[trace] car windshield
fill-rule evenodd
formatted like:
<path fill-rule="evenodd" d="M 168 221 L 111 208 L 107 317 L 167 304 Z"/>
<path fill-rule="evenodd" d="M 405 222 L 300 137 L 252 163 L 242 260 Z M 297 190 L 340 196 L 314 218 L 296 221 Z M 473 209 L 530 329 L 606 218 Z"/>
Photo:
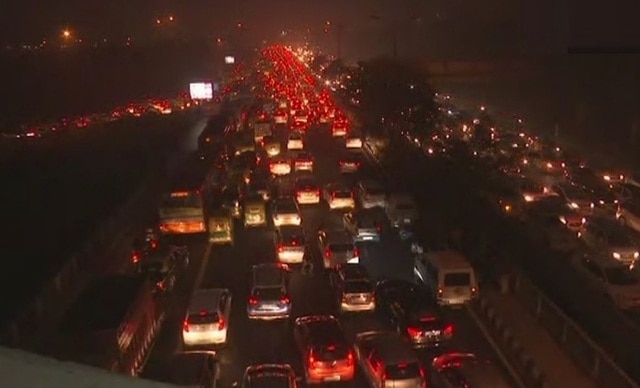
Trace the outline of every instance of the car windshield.
<path fill-rule="evenodd" d="M 631 274 L 627 267 L 619 266 L 609 267 L 604 269 L 605 276 L 610 284 L 616 286 L 628 286 L 637 284 L 638 280 Z"/>
<path fill-rule="evenodd" d="M 388 365 L 385 370 L 386 374 L 388 380 L 402 380 L 418 378 L 421 376 L 421 372 L 419 364 L 416 362 L 411 362 L 409 363 L 400 363 L 392 365 Z"/>
<path fill-rule="evenodd" d="M 187 320 L 189 324 L 205 324 L 219 321 L 219 315 L 217 311 L 213 312 L 201 311 L 203 312 L 189 314 L 188 318 Z"/>
<path fill-rule="evenodd" d="M 350 190 L 341 189 L 333 192 L 333 197 L 338 198 L 351 198 L 352 196 L 352 194 Z"/>
<path fill-rule="evenodd" d="M 354 247 L 353 244 L 345 243 L 337 244 L 331 244 L 330 243 L 329 248 L 332 252 L 341 253 L 351 251 L 353 251 Z"/>
<path fill-rule="evenodd" d="M 368 195 L 379 195 L 384 194 L 384 190 L 380 187 L 376 186 L 367 186 L 365 190 Z"/>
<path fill-rule="evenodd" d="M 260 300 L 279 300 L 284 293 L 281 287 L 269 287 L 267 288 L 255 288 L 253 294 L 256 297 Z"/>
<path fill-rule="evenodd" d="M 286 374 L 273 372 L 264 372 L 259 374 L 252 376 L 248 379 L 246 383 L 243 387 L 250 388 L 290 388 L 290 379 Z"/>

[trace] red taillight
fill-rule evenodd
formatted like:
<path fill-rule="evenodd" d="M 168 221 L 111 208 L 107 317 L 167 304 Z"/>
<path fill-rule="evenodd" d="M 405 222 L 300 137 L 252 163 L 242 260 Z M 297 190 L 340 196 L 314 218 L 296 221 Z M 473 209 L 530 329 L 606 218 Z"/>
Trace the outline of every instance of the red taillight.
<path fill-rule="evenodd" d="M 218 321 L 218 330 L 222 330 L 226 327 L 226 323 L 224 318 L 222 317 L 220 317 Z"/>
<path fill-rule="evenodd" d="M 414 327 L 408 327 L 407 330 L 408 335 L 411 337 L 416 337 L 420 336 L 421 332 L 422 331 L 418 328 Z"/>
<path fill-rule="evenodd" d="M 279 253 L 282 253 L 284 251 L 284 247 L 282 245 L 278 245 L 277 249 Z"/>
<path fill-rule="evenodd" d="M 280 302 L 283 304 L 289 304 L 290 300 L 288 296 L 287 297 L 286 295 L 281 297 Z"/>
<path fill-rule="evenodd" d="M 151 243 L 151 247 L 152 249 L 156 249 L 157 247 L 157 242 L 154 240 L 152 240 Z"/>
<path fill-rule="evenodd" d="M 353 366 L 354 364 L 354 359 L 352 351 L 351 350 L 348 352 L 347 359 L 347 363 L 349 367 Z"/>
<path fill-rule="evenodd" d="M 353 256 L 351 257 L 357 258 L 355 257 L 359 257 L 359 251 L 357 247 L 355 247 L 353 251 Z"/>
<path fill-rule="evenodd" d="M 331 251 L 328 247 L 326 250 L 325 248 L 324 254 L 325 258 L 330 258 L 331 256 Z"/>
<path fill-rule="evenodd" d="M 253 296 L 249 298 L 249 304 L 253 305 L 257 305 L 259 301 L 257 300 L 259 299 Z"/>
<path fill-rule="evenodd" d="M 161 281 L 160 281 L 156 283 L 156 286 L 159 291 L 163 291 L 165 287 L 163 282 Z"/>
<path fill-rule="evenodd" d="M 132 255 L 131 259 L 134 264 L 136 264 L 140 259 L 140 254 L 137 252 L 133 252 Z"/>
<path fill-rule="evenodd" d="M 183 331 L 185 332 L 189 332 L 190 329 L 189 324 L 189 323 L 186 319 L 183 323 Z"/>
<path fill-rule="evenodd" d="M 311 368 L 316 368 L 317 364 L 317 362 L 313 353 L 314 352 L 310 352 L 309 354 L 308 361 L 308 367 Z"/>
<path fill-rule="evenodd" d="M 443 332 L 444 336 L 449 337 L 453 336 L 454 332 L 454 326 L 451 324 L 445 328 Z"/>

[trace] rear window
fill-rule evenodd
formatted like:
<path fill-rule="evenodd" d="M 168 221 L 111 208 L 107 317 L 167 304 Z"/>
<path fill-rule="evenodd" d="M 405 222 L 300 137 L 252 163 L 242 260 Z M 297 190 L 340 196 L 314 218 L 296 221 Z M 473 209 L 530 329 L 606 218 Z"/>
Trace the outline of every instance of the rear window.
<path fill-rule="evenodd" d="M 370 195 L 380 195 L 384 194 L 384 192 L 382 188 L 376 187 L 367 187 L 366 189 L 366 193 Z"/>
<path fill-rule="evenodd" d="M 278 373 L 264 372 L 249 377 L 247 383 L 246 387 L 253 388 L 290 388 L 289 375 Z"/>
<path fill-rule="evenodd" d="M 413 210 L 415 209 L 415 205 L 412 203 L 400 203 L 396 205 L 396 208 L 399 210 Z"/>
<path fill-rule="evenodd" d="M 331 244 L 330 243 L 329 248 L 332 252 L 337 252 L 339 253 L 351 251 L 355 250 L 353 244 L 345 243 L 343 244 Z"/>
<path fill-rule="evenodd" d="M 292 140 L 301 140 L 302 138 L 301 134 L 297 133 L 293 133 L 289 135 L 289 139 Z"/>
<path fill-rule="evenodd" d="M 347 190 L 337 190 L 333 192 L 333 196 L 337 198 L 351 198 L 352 196 L 352 195 L 351 191 Z"/>
<path fill-rule="evenodd" d="M 283 243 L 288 246 L 304 246 L 305 244 L 305 239 L 303 235 L 293 235 L 289 236 L 283 236 Z"/>
<path fill-rule="evenodd" d="M 455 273 L 448 273 L 444 275 L 444 285 L 448 287 L 452 287 L 471 286 L 471 274 L 468 272 L 457 272 Z"/>
<path fill-rule="evenodd" d="M 281 298 L 283 294 L 283 290 L 279 287 L 275 288 L 256 288 L 253 293 L 258 299 L 265 300 L 277 300 Z"/>
<path fill-rule="evenodd" d="M 344 293 L 369 293 L 373 292 L 373 287 L 370 282 L 362 280 L 356 281 L 349 281 L 345 283 Z"/>
<path fill-rule="evenodd" d="M 213 312 L 201 311 L 203 312 L 189 314 L 188 319 L 188 324 L 206 324 L 220 321 L 219 320 L 219 315 L 217 311 Z"/>
<path fill-rule="evenodd" d="M 327 344 L 317 345 L 314 348 L 313 353 L 316 358 L 322 361 L 333 361 L 342 360 L 346 358 L 349 352 L 349 348 L 346 344 L 343 338 L 334 338 L 334 340 L 327 340 Z"/>
<path fill-rule="evenodd" d="M 295 204 L 281 204 L 283 205 L 278 205 L 276 210 L 277 210 L 278 213 L 298 213 L 298 210 Z"/>
<path fill-rule="evenodd" d="M 403 363 L 392 365 L 388 365 L 385 370 L 388 380 L 399 380 L 419 378 L 421 376 L 420 367 L 416 361 L 411 363 Z"/>

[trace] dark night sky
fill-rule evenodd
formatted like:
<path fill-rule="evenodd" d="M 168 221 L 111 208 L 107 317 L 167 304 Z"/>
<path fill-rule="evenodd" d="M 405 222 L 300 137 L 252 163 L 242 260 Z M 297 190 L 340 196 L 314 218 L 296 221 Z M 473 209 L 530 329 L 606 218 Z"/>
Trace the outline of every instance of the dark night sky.
<path fill-rule="evenodd" d="M 101 1 L 59 0 L 51 2 L 40 0 L 15 0 L 0 3 L 0 34 L 7 43 L 38 40 L 44 37 L 56 37 L 64 26 L 70 27 L 86 40 L 96 40 L 105 37 L 116 39 L 126 36 L 145 38 L 157 32 L 156 17 L 171 14 L 176 16 L 176 28 L 185 36 L 229 34 L 239 20 L 245 27 L 243 34 L 256 42 L 272 37 L 282 29 L 313 29 L 312 36 L 328 42 L 332 40 L 321 34 L 322 25 L 327 19 L 345 24 L 345 41 L 357 51 L 369 44 L 368 40 L 384 38 L 394 20 L 399 24 L 404 44 L 421 50 L 438 45 L 455 44 L 468 44 L 468 49 L 483 50 L 483 45 L 490 46 L 499 40 L 527 39 L 529 46 L 541 51 L 562 50 L 568 45 L 603 44 L 632 45 L 638 43 L 640 36 L 634 19 L 640 14 L 639 2 L 632 0 L 618 0 L 608 6 L 592 1 L 522 0 L 518 2 L 507 0 L 470 1 L 466 0 L 310 0 L 239 0 L 227 2 L 216 0 L 105 0 Z"/>

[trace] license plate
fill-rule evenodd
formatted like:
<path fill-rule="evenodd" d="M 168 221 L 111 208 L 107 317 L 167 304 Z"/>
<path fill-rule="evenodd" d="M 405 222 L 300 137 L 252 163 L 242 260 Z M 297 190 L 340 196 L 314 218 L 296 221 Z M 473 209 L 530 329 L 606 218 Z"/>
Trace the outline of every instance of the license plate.
<path fill-rule="evenodd" d="M 434 330 L 436 331 L 429 331 L 425 333 L 427 337 L 435 337 L 440 335 L 442 333 L 438 330 Z"/>
<path fill-rule="evenodd" d="M 332 376 L 326 377 L 323 379 L 326 381 L 339 381 L 341 380 L 341 376 L 337 375 L 336 376 Z"/>
<path fill-rule="evenodd" d="M 365 236 L 364 235 L 363 240 L 368 241 L 368 240 L 372 240 L 375 238 L 371 236 Z"/>

